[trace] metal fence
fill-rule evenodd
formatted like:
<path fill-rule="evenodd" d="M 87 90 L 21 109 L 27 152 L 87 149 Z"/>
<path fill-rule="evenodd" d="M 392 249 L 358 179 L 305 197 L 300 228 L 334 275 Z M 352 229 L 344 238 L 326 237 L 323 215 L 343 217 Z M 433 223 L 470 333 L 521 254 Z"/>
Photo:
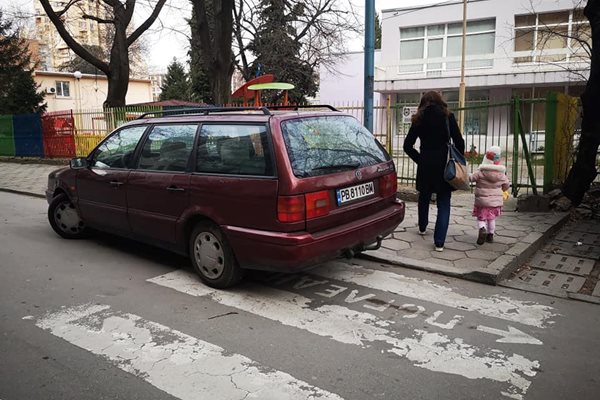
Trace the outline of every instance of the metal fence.
<path fill-rule="evenodd" d="M 494 145 L 502 147 L 508 175 L 512 180 L 513 193 L 546 191 L 563 182 L 573 161 L 579 137 L 580 115 L 577 99 L 562 95 L 551 94 L 545 99 L 523 99 L 515 98 L 503 103 L 490 103 L 486 101 L 473 101 L 463 108 L 464 122 L 465 155 L 471 172 L 480 164 L 486 149 Z M 0 116 L 0 155 L 19 156 L 64 157 L 85 156 L 111 131 L 146 112 L 161 111 L 162 107 L 126 107 L 100 110 L 67 111 L 28 115 Z M 410 127 L 410 110 L 417 107 L 416 103 L 395 103 L 389 102 L 374 106 L 374 135 L 386 148 L 395 161 L 400 185 L 414 186 L 416 178 L 416 164 L 404 153 L 402 146 Z M 352 115 L 362 122 L 365 108 L 359 103 L 332 104 L 341 111 Z M 449 104 L 457 115 L 461 110 L 454 104 Z"/>
<path fill-rule="evenodd" d="M 470 171 L 475 170 L 481 162 L 486 150 L 492 146 L 500 146 L 503 152 L 503 159 L 508 175 L 512 182 L 513 194 L 547 191 L 563 181 L 573 161 L 577 142 L 580 123 L 579 114 L 579 106 L 576 99 L 551 94 L 545 99 L 524 99 L 514 98 L 509 101 L 498 103 L 490 103 L 486 101 L 473 101 L 461 109 L 452 104 L 448 104 L 457 116 L 461 110 L 464 111 L 464 121 L 463 137 L 465 141 L 465 153 Z M 415 108 L 419 105 L 415 103 L 389 103 L 374 106 L 374 134 L 393 157 L 398 173 L 399 185 L 414 186 L 416 178 L 416 164 L 404 153 L 402 146 L 410 127 L 410 107 Z M 364 112 L 362 104 L 350 104 L 335 104 L 335 107 L 352 115 L 362 121 Z"/>

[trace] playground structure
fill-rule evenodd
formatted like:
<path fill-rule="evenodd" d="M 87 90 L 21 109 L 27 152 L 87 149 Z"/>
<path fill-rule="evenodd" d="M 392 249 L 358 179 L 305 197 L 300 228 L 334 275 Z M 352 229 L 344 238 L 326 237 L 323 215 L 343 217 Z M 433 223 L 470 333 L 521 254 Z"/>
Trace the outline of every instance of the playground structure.
<path fill-rule="evenodd" d="M 288 91 L 295 88 L 293 84 L 282 82 L 274 82 L 274 75 L 270 74 L 265 74 L 250 80 L 234 92 L 233 92 L 231 96 L 234 101 L 241 99 L 243 106 L 249 106 L 251 101 L 253 106 L 258 107 L 262 106 L 262 90 L 283 90 L 283 98 L 282 105 L 287 106 L 289 103 Z"/>

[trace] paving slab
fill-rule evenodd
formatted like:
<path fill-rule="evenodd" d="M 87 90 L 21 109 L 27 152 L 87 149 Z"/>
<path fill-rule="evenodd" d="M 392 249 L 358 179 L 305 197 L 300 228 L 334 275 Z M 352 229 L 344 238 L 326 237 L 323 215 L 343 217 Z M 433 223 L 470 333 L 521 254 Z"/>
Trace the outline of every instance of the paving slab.
<path fill-rule="evenodd" d="M 600 281 L 596 284 L 595 288 L 592 293 L 592 296 L 599 297 L 600 297 Z"/>
<path fill-rule="evenodd" d="M 579 244 L 578 242 L 568 242 L 556 240 L 552 240 L 550 243 L 545 246 L 544 251 L 550 253 L 567 255 L 598 260 L 600 260 L 600 246 L 596 246 L 583 244 Z"/>
<path fill-rule="evenodd" d="M 593 260 L 578 257 L 574 257 L 565 255 L 548 253 L 538 252 L 529 263 L 530 266 L 535 268 L 558 272 L 571 274 L 575 275 L 586 276 L 590 274 L 595 264 Z"/>
<path fill-rule="evenodd" d="M 575 243 L 579 242 L 585 245 L 600 246 L 600 234 L 596 233 L 576 231 L 574 230 L 562 230 L 555 238 L 556 240 L 569 242 L 571 243 Z"/>
<path fill-rule="evenodd" d="M 577 293 L 583 286 L 586 279 L 583 277 L 550 271 L 546 271 L 534 269 L 522 271 L 516 278 L 526 284 L 539 287 L 547 288 L 554 291 L 563 290 L 568 292 Z"/>
<path fill-rule="evenodd" d="M 530 213 L 506 212 L 498 220 L 496 233 L 493 243 L 486 243 L 480 246 L 476 244 L 477 234 L 476 222 L 471 215 L 473 200 L 472 195 L 461 194 L 460 201 L 452 203 L 451 220 L 444 252 L 434 252 L 432 232 L 435 221 L 435 205 L 430 206 L 430 222 L 426 236 L 418 236 L 416 203 L 407 202 L 406 217 L 401 226 L 406 229 L 394 233 L 393 240 L 404 243 L 393 246 L 384 244 L 384 246 L 398 248 L 394 251 L 366 251 L 363 256 L 384 262 L 451 275 L 473 280 L 494 284 L 507 277 L 521 264 L 534 254 L 567 220 L 567 213 Z M 405 249 L 407 243 L 411 247 Z"/>

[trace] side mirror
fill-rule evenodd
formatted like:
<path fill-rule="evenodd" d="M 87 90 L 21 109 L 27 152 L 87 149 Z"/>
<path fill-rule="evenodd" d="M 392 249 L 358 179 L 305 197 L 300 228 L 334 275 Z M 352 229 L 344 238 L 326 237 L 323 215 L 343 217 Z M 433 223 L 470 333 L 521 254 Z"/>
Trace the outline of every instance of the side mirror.
<path fill-rule="evenodd" d="M 90 164 L 87 158 L 83 157 L 78 157 L 70 160 L 70 168 L 73 169 L 82 169 L 87 168 L 91 165 Z"/>

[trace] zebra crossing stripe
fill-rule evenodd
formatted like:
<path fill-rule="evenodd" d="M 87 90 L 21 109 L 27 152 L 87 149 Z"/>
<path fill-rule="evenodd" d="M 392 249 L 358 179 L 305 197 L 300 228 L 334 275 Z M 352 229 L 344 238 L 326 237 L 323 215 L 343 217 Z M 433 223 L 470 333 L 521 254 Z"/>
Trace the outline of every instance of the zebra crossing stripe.
<path fill-rule="evenodd" d="M 388 346 L 388 351 L 411 361 L 415 366 L 433 371 L 458 375 L 471 379 L 487 379 L 506 384 L 507 388 L 501 393 L 511 398 L 520 399 L 525 394 L 531 383 L 529 378 L 535 376 L 539 368 L 539 362 L 530 360 L 518 354 L 508 355 L 497 349 L 483 349 L 467 344 L 461 339 L 453 339 L 441 334 L 416 328 L 410 337 L 403 337 L 391 328 L 393 321 L 385 320 L 366 312 L 355 311 L 339 305 L 328 305 L 314 306 L 309 298 L 289 292 L 251 283 L 245 284 L 243 288 L 233 291 L 222 291 L 210 288 L 201 283 L 195 275 L 182 270 L 178 270 L 147 280 L 152 283 L 170 288 L 189 295 L 206 297 L 218 303 L 231 307 L 347 344 L 367 347 L 375 343 L 382 343 Z"/>
<path fill-rule="evenodd" d="M 223 348 L 195 338 L 157 323 L 145 320 L 138 316 L 112 310 L 109 305 L 87 305 L 65 308 L 58 312 L 48 314 L 36 322 L 37 326 L 79 347 L 106 358 L 119 368 L 141 378 L 170 395 L 183 400 L 212 399 L 237 400 L 252 398 L 279 400 L 283 399 L 312 400 L 322 399 L 343 400 L 339 396 L 296 379 L 286 373 L 268 368 L 242 355 L 227 353 Z"/>
<path fill-rule="evenodd" d="M 331 262 L 313 270 L 309 273 L 328 279 L 350 283 L 398 295 L 429 302 L 466 311 L 476 312 L 482 315 L 541 328 L 553 323 L 551 318 L 557 315 L 553 313 L 554 308 L 532 302 L 522 301 L 498 295 L 485 298 L 468 297 L 453 291 L 451 287 L 439 285 L 427 280 L 408 277 L 403 275 L 384 271 L 369 269 L 338 262 Z"/>

